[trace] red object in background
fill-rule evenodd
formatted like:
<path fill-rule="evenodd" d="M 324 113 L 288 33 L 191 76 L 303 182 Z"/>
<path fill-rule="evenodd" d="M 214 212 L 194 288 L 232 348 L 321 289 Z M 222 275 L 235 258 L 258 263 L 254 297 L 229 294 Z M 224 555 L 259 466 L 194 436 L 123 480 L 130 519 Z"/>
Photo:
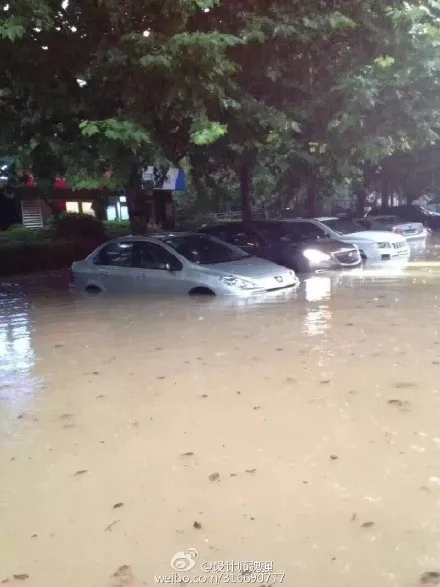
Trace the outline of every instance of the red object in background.
<path fill-rule="evenodd" d="M 69 186 L 64 178 L 56 178 L 54 188 L 57 189 L 70 189 L 70 186 Z M 35 179 L 31 174 L 27 174 L 26 177 L 26 187 L 36 187 L 37 183 Z"/>
<path fill-rule="evenodd" d="M 58 200 L 54 202 L 55 207 L 57 208 L 59 212 L 64 213 L 62 212 L 66 212 L 66 201 L 65 201 Z"/>
<path fill-rule="evenodd" d="M 71 187 L 64 178 L 56 178 L 54 188 L 57 189 L 71 189 Z M 36 187 L 37 182 L 34 176 L 30 174 L 26 174 L 26 187 Z M 111 170 L 104 172 L 104 176 L 109 178 L 112 177 L 113 173 Z"/>
<path fill-rule="evenodd" d="M 67 183 L 65 179 L 61 178 L 57 178 L 55 181 L 55 186 L 53 186 L 57 189 L 70 189 L 70 187 Z"/>

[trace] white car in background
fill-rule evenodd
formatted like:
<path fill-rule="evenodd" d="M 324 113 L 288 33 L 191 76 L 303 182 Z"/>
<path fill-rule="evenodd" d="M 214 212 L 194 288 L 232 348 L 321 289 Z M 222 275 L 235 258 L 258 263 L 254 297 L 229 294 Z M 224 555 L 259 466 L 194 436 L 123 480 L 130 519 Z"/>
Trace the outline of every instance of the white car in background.
<path fill-rule="evenodd" d="M 390 231 L 402 235 L 408 241 L 426 241 L 427 237 L 429 236 L 430 230 L 421 223 L 419 222 L 407 222 L 395 216 L 389 215 L 377 215 L 373 216 L 369 216 L 354 219 L 355 222 L 367 230 L 380 231 Z"/>
<path fill-rule="evenodd" d="M 409 256 L 410 252 L 410 248 L 405 238 L 402 236 L 389 231 L 380 231 L 364 230 L 361 226 L 350 220 L 333 217 L 321 217 L 312 219 L 293 219 L 289 222 L 297 222 L 308 223 L 313 226 L 320 234 L 322 238 L 330 238 L 354 244 L 358 247 L 363 258 L 369 261 L 379 261 L 400 258 Z"/>

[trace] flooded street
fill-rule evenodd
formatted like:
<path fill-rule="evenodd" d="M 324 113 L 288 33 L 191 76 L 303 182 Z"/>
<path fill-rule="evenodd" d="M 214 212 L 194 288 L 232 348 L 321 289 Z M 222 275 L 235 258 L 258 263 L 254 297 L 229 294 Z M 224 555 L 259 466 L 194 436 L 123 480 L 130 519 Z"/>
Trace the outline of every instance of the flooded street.
<path fill-rule="evenodd" d="M 200 569 L 203 561 L 273 561 L 273 576 L 233 577 L 231 581 L 299 587 L 415 587 L 425 571 L 440 571 L 440 268 L 436 251 L 404 268 L 367 269 L 333 276 L 315 276 L 302 283 L 298 293 L 257 299 L 258 303 L 230 300 L 81 297 L 66 291 L 62 274 L 51 279 L 33 278 L 33 285 L 14 279 L 2 283 L 0 304 L 0 583 L 33 587 L 111 587 L 155 585 L 160 575 L 177 583 L 170 561 L 176 553 L 198 552 L 197 564 L 188 574 L 203 575 L 208 585 L 213 575 Z"/>

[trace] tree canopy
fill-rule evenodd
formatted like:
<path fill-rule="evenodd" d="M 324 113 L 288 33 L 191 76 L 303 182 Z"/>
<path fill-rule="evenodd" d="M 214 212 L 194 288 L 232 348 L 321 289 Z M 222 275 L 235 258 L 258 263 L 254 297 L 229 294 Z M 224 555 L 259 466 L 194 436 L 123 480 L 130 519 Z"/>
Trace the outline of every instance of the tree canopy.
<path fill-rule="evenodd" d="M 76 187 L 136 185 L 142 165 L 157 163 L 180 164 L 184 158 L 189 164 L 194 185 L 202 198 L 216 174 L 236 175 L 248 216 L 254 184 L 274 198 L 286 201 L 298 186 L 306 185 L 311 212 L 315 204 L 317 191 L 330 191 L 335 182 L 348 180 L 363 186 L 371 175 L 396 180 L 396 162 L 405 160 L 416 166 L 427 156 L 416 155 L 437 147 L 440 112 L 439 90 L 440 56 L 440 1 L 366 0 L 311 0 L 307 2 L 279 0 L 122 0 L 11 0 L 0 9 L 0 154 L 14 156 L 21 168 L 31 168 L 41 182 L 62 174 Z"/>

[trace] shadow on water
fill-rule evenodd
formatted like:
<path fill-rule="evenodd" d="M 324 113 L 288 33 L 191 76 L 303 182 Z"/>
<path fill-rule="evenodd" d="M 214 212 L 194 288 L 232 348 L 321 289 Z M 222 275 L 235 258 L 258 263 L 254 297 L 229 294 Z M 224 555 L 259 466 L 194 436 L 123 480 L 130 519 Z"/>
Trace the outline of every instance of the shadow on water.
<path fill-rule="evenodd" d="M 69 293 L 65 273 L 4 280 L 0 293 L 0 582 L 27 575 L 30 587 L 136 587 L 154 582 L 154 574 L 171 575 L 170 559 L 177 552 L 195 547 L 204 560 L 272 560 L 276 571 L 285 574 L 287 585 L 339 587 L 343 585 L 394 587 L 416 585 L 420 573 L 440 567 L 437 510 L 440 483 L 438 470 L 440 389 L 439 327 L 440 264 L 437 248 L 421 256 L 347 272 L 308 276 L 297 290 L 244 299 L 86 296 Z"/>

